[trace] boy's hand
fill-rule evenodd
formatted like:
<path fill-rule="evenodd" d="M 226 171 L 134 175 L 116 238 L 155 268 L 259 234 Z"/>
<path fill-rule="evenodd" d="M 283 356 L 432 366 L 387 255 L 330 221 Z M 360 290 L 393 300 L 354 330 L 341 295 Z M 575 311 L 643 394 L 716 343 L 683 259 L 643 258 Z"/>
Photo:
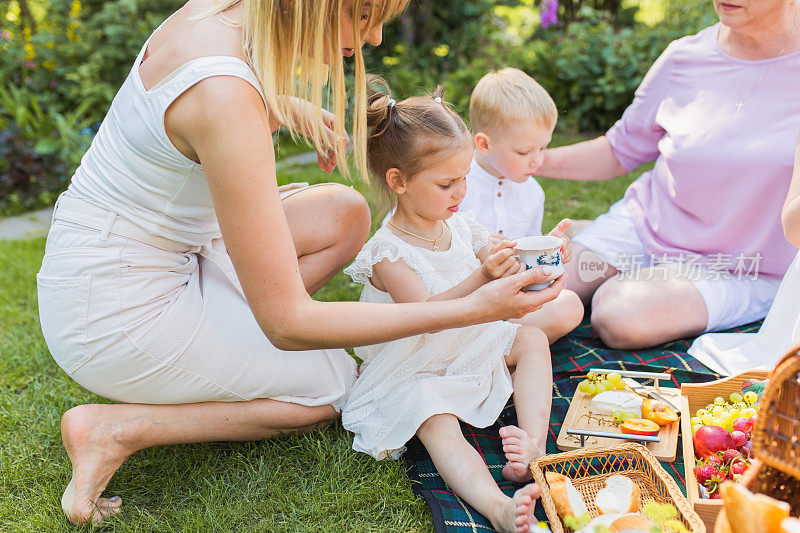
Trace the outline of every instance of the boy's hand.
<path fill-rule="evenodd" d="M 521 266 L 520 262 L 514 257 L 516 252 L 514 248 L 517 242 L 505 239 L 494 244 L 482 266 L 482 271 L 485 276 L 491 280 L 497 279 L 515 274 L 520 270 Z"/>
<path fill-rule="evenodd" d="M 571 219 L 564 219 L 547 235 L 563 238 L 565 242 L 560 249 L 563 264 L 570 262 L 572 255 L 572 248 L 570 239 L 566 234 L 566 232 L 572 224 Z"/>

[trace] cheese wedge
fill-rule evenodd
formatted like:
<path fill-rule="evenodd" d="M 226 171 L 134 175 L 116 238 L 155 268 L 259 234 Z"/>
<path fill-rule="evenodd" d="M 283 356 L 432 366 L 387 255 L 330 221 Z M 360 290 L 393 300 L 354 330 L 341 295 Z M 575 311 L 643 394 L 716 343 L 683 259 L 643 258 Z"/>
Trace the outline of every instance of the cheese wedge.
<path fill-rule="evenodd" d="M 619 391 L 616 390 L 612 391 L 604 391 L 594 396 L 590 403 L 590 409 L 592 413 L 610 415 L 616 410 L 635 413 L 637 418 L 642 418 L 642 408 L 643 398 L 633 392 L 621 390 Z"/>

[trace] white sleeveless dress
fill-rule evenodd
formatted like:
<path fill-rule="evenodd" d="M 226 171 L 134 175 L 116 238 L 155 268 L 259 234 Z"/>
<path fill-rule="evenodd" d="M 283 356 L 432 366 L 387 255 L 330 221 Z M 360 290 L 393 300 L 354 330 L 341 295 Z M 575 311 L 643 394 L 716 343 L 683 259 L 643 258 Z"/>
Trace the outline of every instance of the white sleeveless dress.
<path fill-rule="evenodd" d="M 704 335 L 695 340 L 688 353 L 716 372 L 725 375 L 734 375 L 752 369 L 772 369 L 789 349 L 800 344 L 800 253 L 798 253 L 785 275 L 779 287 L 774 301 L 758 333 L 713 333 Z"/>
<path fill-rule="evenodd" d="M 363 360 L 361 372 L 342 411 L 342 421 L 345 428 L 355 434 L 353 449 L 373 455 L 376 459 L 397 458 L 405 451 L 405 443 L 412 438 L 421 424 L 433 415 L 451 413 L 474 427 L 485 427 L 495 422 L 513 391 L 511 379 L 504 357 L 510 351 L 519 325 L 503 321 L 488 323 L 424 334 L 380 344 L 356 348 L 355 354 Z M 488 242 L 489 232 L 466 215 L 458 213 L 446 221 L 453 235 L 450 250 L 434 252 L 413 246 L 394 235 L 387 227 L 380 228 L 368 242 L 345 273 L 364 285 L 360 302 L 394 303 L 389 294 L 374 287 L 369 280 L 374 265 L 385 259 L 394 262 L 402 260 L 417 273 L 432 295 L 451 289 L 481 265 L 475 254 Z"/>
<path fill-rule="evenodd" d="M 202 57 L 186 62 L 149 90 L 143 86 L 138 70 L 150 39 L 142 48 L 65 193 L 57 203 L 37 283 L 40 317 L 44 338 L 54 359 L 77 383 L 106 398 L 129 403 L 171 404 L 210 401 L 245 401 L 262 397 L 311 406 L 330 404 L 338 407 L 355 379 L 356 363 L 343 349 L 284 351 L 276 348 L 262 332 L 246 300 L 221 236 L 204 169 L 177 150 L 164 130 L 164 114 L 173 101 L 198 82 L 213 76 L 231 76 L 245 80 L 261 93 L 261 86 L 249 66 L 239 58 L 224 56 Z"/>

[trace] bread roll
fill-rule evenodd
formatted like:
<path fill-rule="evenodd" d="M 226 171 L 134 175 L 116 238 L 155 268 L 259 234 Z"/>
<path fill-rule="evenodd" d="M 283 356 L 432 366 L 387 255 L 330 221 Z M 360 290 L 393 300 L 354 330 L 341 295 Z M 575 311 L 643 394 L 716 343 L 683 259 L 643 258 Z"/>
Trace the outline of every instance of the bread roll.
<path fill-rule="evenodd" d="M 606 487 L 598 492 L 594 503 L 601 514 L 618 513 L 627 513 L 636 512 L 640 509 L 641 501 L 640 488 L 629 478 L 622 475 L 613 475 L 606 480 Z"/>
<path fill-rule="evenodd" d="M 546 472 L 545 477 L 550 489 L 551 495 L 559 515 L 562 519 L 567 516 L 574 516 L 578 517 L 584 514 L 588 513 L 588 509 L 582 497 L 572 483 L 571 479 L 561 474 L 553 472 Z"/>
<path fill-rule="evenodd" d="M 650 533 L 651 529 L 659 524 L 641 514 L 634 514 L 621 517 L 616 520 L 608 527 L 609 533 Z"/>

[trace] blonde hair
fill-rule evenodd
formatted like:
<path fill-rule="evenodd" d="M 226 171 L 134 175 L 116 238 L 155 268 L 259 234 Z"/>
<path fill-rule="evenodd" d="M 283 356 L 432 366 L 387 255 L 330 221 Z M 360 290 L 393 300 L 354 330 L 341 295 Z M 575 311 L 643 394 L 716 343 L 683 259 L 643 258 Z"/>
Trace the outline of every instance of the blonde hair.
<path fill-rule="evenodd" d="M 513 68 L 506 68 L 486 74 L 478 83 L 471 94 L 469 113 L 472 127 L 475 132 L 503 129 L 524 120 L 536 120 L 546 127 L 553 128 L 557 120 L 558 112 L 554 102 L 548 93 L 531 77 L 521 70 Z"/>
<path fill-rule="evenodd" d="M 386 172 L 392 168 L 398 169 L 405 180 L 410 180 L 424 168 L 435 166 L 459 149 L 472 147 L 472 135 L 461 117 L 443 100 L 443 90 L 440 85 L 432 95 L 414 97 L 398 102 L 393 100 L 385 81 L 376 77 L 369 77 L 369 93 L 366 114 L 368 132 L 367 143 L 367 162 L 373 187 L 378 189 L 380 206 L 384 212 L 395 196 L 386 180 Z M 382 90 L 373 90 L 371 85 L 378 85 Z"/>
<path fill-rule="evenodd" d="M 217 4 L 202 16 L 214 16 L 242 2 L 244 14 L 242 28 L 244 57 L 253 70 L 261 85 L 271 116 L 289 128 L 293 138 L 300 121 L 290 113 L 289 96 L 310 101 L 316 108 L 315 116 L 307 127 L 311 141 L 318 151 L 333 150 L 344 176 L 350 177 L 346 154 L 345 133 L 346 90 L 343 58 L 339 47 L 340 37 L 340 22 L 342 7 L 349 0 L 218 0 Z M 366 116 L 365 69 L 361 46 L 360 16 L 365 13 L 369 16 L 363 35 L 368 35 L 404 9 L 409 0 L 352 0 L 355 53 L 355 95 L 353 127 L 355 166 L 362 176 L 366 173 Z M 322 114 L 323 92 L 336 118 L 333 127 L 335 139 L 326 135 Z M 328 66 L 324 63 L 327 54 Z"/>

